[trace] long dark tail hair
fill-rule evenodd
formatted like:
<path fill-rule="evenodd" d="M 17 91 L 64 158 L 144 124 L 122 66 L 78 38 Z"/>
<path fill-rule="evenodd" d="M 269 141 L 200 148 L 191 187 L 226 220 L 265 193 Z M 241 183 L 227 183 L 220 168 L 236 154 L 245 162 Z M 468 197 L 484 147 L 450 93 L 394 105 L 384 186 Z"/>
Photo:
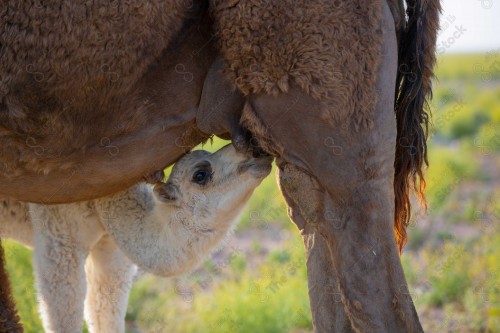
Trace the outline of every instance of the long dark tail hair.
<path fill-rule="evenodd" d="M 406 230 L 411 218 L 410 192 L 413 190 L 427 209 L 424 193 L 426 183 L 424 178 L 423 169 L 428 166 L 427 151 L 427 143 L 429 120 L 428 101 L 432 96 L 432 79 L 434 75 L 433 69 L 436 61 L 436 39 L 439 26 L 439 14 L 441 9 L 439 0 L 406 0 L 407 6 L 406 12 L 407 16 L 406 26 L 399 33 L 399 49 L 398 72 L 396 82 L 395 109 L 397 124 L 397 142 L 396 146 L 394 187 L 395 193 L 395 231 L 397 244 L 401 253 L 407 241 L 407 235 Z"/>
<path fill-rule="evenodd" d="M 22 333 L 23 329 L 19 321 L 19 317 L 16 312 L 15 305 L 12 297 L 9 280 L 6 269 L 3 247 L 0 239 L 0 333 Z"/>

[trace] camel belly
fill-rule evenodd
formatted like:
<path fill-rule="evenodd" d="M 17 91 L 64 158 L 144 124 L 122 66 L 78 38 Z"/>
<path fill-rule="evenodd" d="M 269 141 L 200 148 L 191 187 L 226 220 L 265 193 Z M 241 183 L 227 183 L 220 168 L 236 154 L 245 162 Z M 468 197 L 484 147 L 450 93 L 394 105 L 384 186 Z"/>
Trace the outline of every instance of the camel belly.
<path fill-rule="evenodd" d="M 10 0 L 0 13 L 0 197 L 50 204 L 87 200 L 114 193 L 141 181 L 143 177 L 174 162 L 187 151 L 207 137 L 195 127 L 195 111 L 207 71 L 215 56 L 212 41 L 211 24 L 206 11 L 200 11 L 194 6 L 184 6 L 176 1 L 151 0 L 134 3 L 120 0 L 112 2 L 107 1 L 81 2 L 60 1 L 56 4 L 34 6 Z"/>

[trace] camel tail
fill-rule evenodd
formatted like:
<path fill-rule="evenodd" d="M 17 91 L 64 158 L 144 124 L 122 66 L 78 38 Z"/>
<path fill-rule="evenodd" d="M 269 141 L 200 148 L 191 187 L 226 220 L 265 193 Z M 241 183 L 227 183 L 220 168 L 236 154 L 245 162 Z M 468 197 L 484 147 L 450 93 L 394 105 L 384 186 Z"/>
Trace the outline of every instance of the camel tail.
<path fill-rule="evenodd" d="M 15 305 L 13 300 L 5 262 L 3 247 L 0 239 L 0 333 L 22 333 L 23 329 L 19 321 L 20 321 L 19 317 L 16 312 Z"/>
<path fill-rule="evenodd" d="M 428 102 L 432 97 L 432 79 L 434 75 L 433 71 L 436 59 L 436 39 L 439 26 L 439 16 L 441 9 L 439 0 L 406 0 L 407 8 L 406 12 L 407 16 L 406 26 L 400 32 L 398 44 L 399 51 L 398 72 L 396 82 L 395 107 L 397 126 L 397 141 L 396 146 L 394 187 L 395 193 L 395 227 L 396 241 L 401 253 L 407 241 L 407 235 L 406 230 L 411 218 L 411 210 L 410 195 L 412 190 L 427 209 L 427 205 L 424 193 L 425 187 L 424 168 L 428 166 L 427 147 L 428 128 L 430 115 Z"/>

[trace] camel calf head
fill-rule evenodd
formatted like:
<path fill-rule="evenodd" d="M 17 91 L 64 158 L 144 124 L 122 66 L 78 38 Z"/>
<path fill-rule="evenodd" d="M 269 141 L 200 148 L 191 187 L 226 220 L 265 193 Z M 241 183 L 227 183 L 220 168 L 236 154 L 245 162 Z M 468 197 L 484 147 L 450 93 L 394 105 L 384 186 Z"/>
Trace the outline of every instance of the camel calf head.
<path fill-rule="evenodd" d="M 169 276 L 181 274 L 192 269 L 213 249 L 223 240 L 239 216 L 253 191 L 270 172 L 272 158 L 268 156 L 253 157 L 252 152 L 240 153 L 230 144 L 214 153 L 200 150 L 187 154 L 176 163 L 167 182 L 155 185 L 152 196 L 142 194 L 144 190 L 138 186 L 124 193 L 108 199 L 100 199 L 102 205 L 101 214 L 105 211 L 111 218 L 101 217 L 102 224 L 123 252 L 138 266 L 156 275 Z"/>
<path fill-rule="evenodd" d="M 271 157 L 254 158 L 250 153 L 241 153 L 236 151 L 232 145 L 228 145 L 213 154 L 203 150 L 194 151 L 185 156 L 174 165 L 172 172 L 167 182 L 157 184 L 154 189 L 155 197 L 162 203 L 173 206 L 178 210 L 186 215 L 190 214 L 190 217 L 199 219 L 205 217 L 200 215 L 203 211 L 210 216 L 214 213 L 227 216 L 231 211 L 239 211 L 246 202 L 253 191 L 263 178 L 268 175 L 271 169 Z M 189 213 L 185 210 L 192 209 Z"/>

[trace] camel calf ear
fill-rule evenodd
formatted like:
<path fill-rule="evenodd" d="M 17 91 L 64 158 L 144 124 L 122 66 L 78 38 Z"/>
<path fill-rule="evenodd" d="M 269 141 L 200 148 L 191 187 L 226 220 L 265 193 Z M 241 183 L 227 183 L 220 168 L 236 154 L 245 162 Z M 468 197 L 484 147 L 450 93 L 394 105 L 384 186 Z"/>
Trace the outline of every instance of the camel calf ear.
<path fill-rule="evenodd" d="M 179 194 L 180 192 L 178 186 L 175 185 L 167 182 L 168 183 L 160 183 L 155 185 L 153 190 L 155 195 L 160 201 L 170 203 L 176 202 L 179 198 Z"/>

